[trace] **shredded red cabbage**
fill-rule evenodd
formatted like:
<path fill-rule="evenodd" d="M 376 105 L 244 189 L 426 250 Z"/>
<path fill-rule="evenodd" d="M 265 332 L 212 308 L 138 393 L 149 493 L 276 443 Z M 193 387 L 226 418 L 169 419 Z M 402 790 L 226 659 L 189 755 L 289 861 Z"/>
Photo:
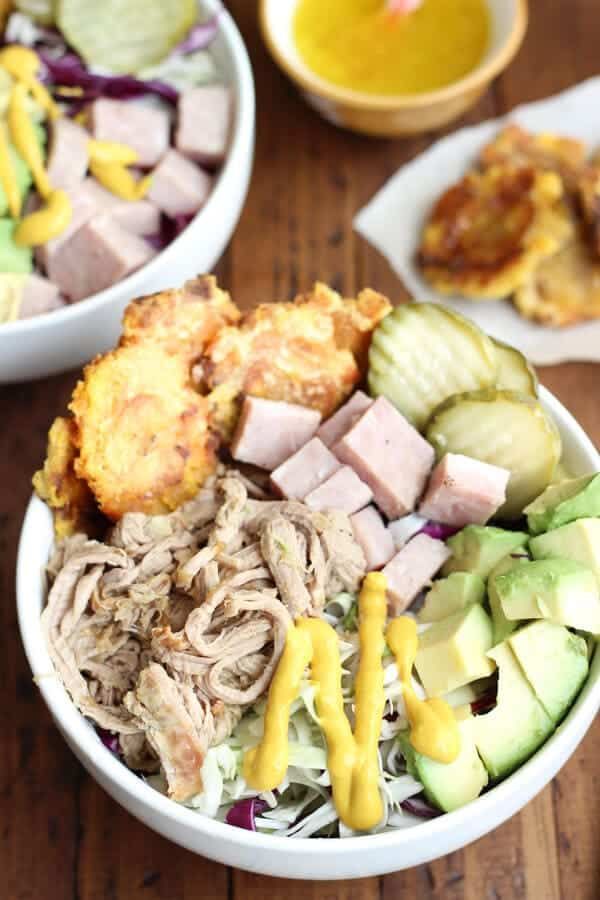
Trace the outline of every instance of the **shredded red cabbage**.
<path fill-rule="evenodd" d="M 191 28 L 186 37 L 172 51 L 171 56 L 182 55 L 186 55 L 196 51 L 206 49 L 212 42 L 217 34 L 219 13 L 203 23 L 198 23 Z"/>
<path fill-rule="evenodd" d="M 428 521 L 423 527 L 420 532 L 425 534 L 433 538 L 441 540 L 445 540 L 460 531 L 460 527 L 453 526 L 431 521 Z"/>
<path fill-rule="evenodd" d="M 154 234 L 144 236 L 144 239 L 155 249 L 159 251 L 168 246 L 190 223 L 197 213 L 190 214 L 179 214 L 173 218 L 165 216 L 161 217 L 160 231 Z"/>
<path fill-rule="evenodd" d="M 268 806 L 267 802 L 257 797 L 237 801 L 228 812 L 226 818 L 226 822 L 230 825 L 252 831 L 256 831 L 256 825 L 255 818 L 263 813 Z"/>
<path fill-rule="evenodd" d="M 441 815 L 441 811 L 432 806 L 424 799 L 422 795 L 418 795 L 402 801 L 400 805 L 403 810 L 413 815 L 423 819 L 431 819 Z"/>
<path fill-rule="evenodd" d="M 113 755 L 118 756 L 120 755 L 120 748 L 118 735 L 112 732 L 103 729 L 99 727 L 96 728 L 97 733 L 102 743 Z"/>
<path fill-rule="evenodd" d="M 72 98 L 60 96 L 60 99 L 67 102 L 71 100 L 79 104 L 93 100 L 101 96 L 119 99 L 127 99 L 152 94 L 159 96 L 164 100 L 173 103 L 177 102 L 178 92 L 174 87 L 156 79 L 142 80 L 130 75 L 111 76 L 94 74 L 90 72 L 77 54 L 73 52 L 69 52 L 58 58 L 40 48 L 38 52 L 46 71 L 45 81 L 55 85 L 81 88 L 84 93 Z"/>

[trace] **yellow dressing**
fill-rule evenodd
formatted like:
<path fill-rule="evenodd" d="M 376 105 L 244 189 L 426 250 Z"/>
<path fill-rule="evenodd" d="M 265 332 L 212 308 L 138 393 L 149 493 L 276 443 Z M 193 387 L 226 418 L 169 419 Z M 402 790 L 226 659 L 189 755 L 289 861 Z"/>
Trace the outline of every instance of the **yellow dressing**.
<path fill-rule="evenodd" d="M 327 743 L 333 800 L 341 820 L 350 828 L 364 830 L 374 827 L 382 818 L 383 808 L 378 786 L 379 770 L 377 747 L 384 705 L 382 657 L 386 614 L 385 576 L 372 572 L 366 577 L 359 599 L 359 616 L 360 663 L 355 685 L 356 706 L 354 735 L 344 711 L 341 683 L 341 669 L 337 634 L 331 626 L 319 619 L 300 619 L 288 631 L 285 647 L 270 688 L 267 704 L 263 739 L 257 747 L 247 753 L 244 762 L 244 775 L 250 787 L 261 791 L 273 789 L 282 781 L 288 765 L 288 726 L 290 705 L 297 696 L 305 667 L 311 666 L 311 676 L 316 688 L 316 707 Z"/>
<path fill-rule="evenodd" d="M 300 0 L 293 21 L 293 36 L 301 57 L 313 72 L 333 84 L 358 91 L 383 95 L 416 94 L 441 88 L 456 81 L 474 69 L 482 59 L 489 43 L 490 27 L 489 14 L 485 0 L 425 0 L 413 13 L 391 15 L 382 0 Z"/>
<path fill-rule="evenodd" d="M 417 626 L 414 620 L 405 615 L 392 621 L 388 626 L 386 635 L 387 643 L 395 656 L 399 675 L 402 686 L 407 717 L 411 726 L 410 742 L 417 751 L 437 761 L 444 763 L 451 763 L 458 757 L 460 750 L 460 735 L 454 713 L 451 707 L 439 698 L 431 698 L 423 701 L 417 697 L 412 685 L 411 675 L 418 648 Z"/>
<path fill-rule="evenodd" d="M 42 208 L 23 218 L 17 225 L 14 232 L 15 242 L 23 247 L 44 244 L 64 231 L 72 219 L 72 206 L 66 191 L 53 189 L 44 164 L 44 159 L 27 106 L 28 95 L 32 96 L 52 120 L 61 115 L 61 111 L 46 88 L 36 78 L 41 64 L 37 54 L 31 49 L 16 45 L 10 45 L 0 50 L 0 67 L 9 73 L 14 80 L 9 99 L 6 124 L 0 120 L 0 183 L 6 196 L 11 218 L 18 219 L 21 214 L 21 197 L 9 148 L 11 141 L 30 171 L 35 186 L 44 203 Z M 147 192 L 151 182 L 151 175 L 138 180 L 126 167 L 137 162 L 138 154 L 134 149 L 122 144 L 89 139 L 90 169 L 100 183 L 110 191 L 121 198 L 130 201 L 140 200 Z"/>
<path fill-rule="evenodd" d="M 12 217 L 16 218 L 20 215 L 21 209 L 21 199 L 16 180 L 13 163 L 10 156 L 8 139 L 6 126 L 0 122 L 0 182 L 7 200 L 9 210 Z"/>
<path fill-rule="evenodd" d="M 62 233 L 70 223 L 72 216 L 72 205 L 65 191 L 56 189 L 48 191 L 45 204 L 38 210 L 29 214 L 18 223 L 14 233 L 15 244 L 22 246 L 37 246 L 43 244 Z"/>

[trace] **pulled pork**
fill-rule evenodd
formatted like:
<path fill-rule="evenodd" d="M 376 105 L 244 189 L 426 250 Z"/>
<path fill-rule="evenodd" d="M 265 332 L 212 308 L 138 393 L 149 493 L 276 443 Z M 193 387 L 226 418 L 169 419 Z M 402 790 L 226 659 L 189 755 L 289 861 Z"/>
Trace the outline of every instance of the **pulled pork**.
<path fill-rule="evenodd" d="M 326 599 L 341 590 L 356 590 L 365 571 L 365 561 L 345 514 L 314 512 L 300 502 L 265 500 L 239 472 L 221 469 L 192 500 L 168 515 L 126 514 L 101 543 L 80 534 L 62 540 L 47 568 L 52 583 L 42 621 L 56 671 L 81 712 L 104 729 L 118 733 L 125 764 L 139 771 L 164 771 L 172 798 L 182 801 L 202 791 L 201 770 L 206 750 L 228 736 L 245 710 L 265 693 L 284 647 L 287 628 L 296 616 L 318 615 Z"/>

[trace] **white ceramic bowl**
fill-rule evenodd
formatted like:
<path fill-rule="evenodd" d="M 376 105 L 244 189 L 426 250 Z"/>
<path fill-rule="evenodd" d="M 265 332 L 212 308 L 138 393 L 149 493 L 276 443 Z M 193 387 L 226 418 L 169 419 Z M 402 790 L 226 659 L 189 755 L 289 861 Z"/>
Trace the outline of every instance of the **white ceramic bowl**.
<path fill-rule="evenodd" d="M 122 313 L 130 299 L 180 284 L 199 273 L 210 271 L 226 246 L 238 221 L 246 196 L 253 162 L 255 117 L 255 98 L 252 72 L 245 45 L 233 20 L 217 0 L 203 0 L 200 6 L 209 16 L 220 10 L 218 35 L 210 48 L 233 91 L 235 111 L 229 152 L 207 203 L 180 236 L 145 266 L 117 284 L 82 301 L 49 314 L 0 326 L 0 384 L 29 380 L 77 367 L 115 344 L 119 333 Z"/>
<path fill-rule="evenodd" d="M 407 868 L 447 854 L 491 831 L 521 808 L 550 781 L 576 748 L 600 708 L 600 653 L 596 652 L 587 683 L 565 720 L 544 746 L 519 770 L 478 799 L 459 810 L 408 828 L 380 835 L 335 839 L 291 839 L 249 832 L 214 821 L 167 799 L 133 774 L 103 746 L 92 727 L 82 718 L 53 672 L 40 625 L 40 614 L 45 600 L 43 571 L 52 543 L 51 513 L 36 497 L 28 504 L 19 547 L 17 574 L 17 598 L 20 629 L 26 653 L 38 687 L 60 731 L 82 764 L 107 792 L 137 818 L 162 835 L 192 851 L 233 866 L 268 875 L 304 879 L 341 879 L 376 875 Z M 588 437 L 568 412 L 547 390 L 540 390 L 545 408 L 553 415 L 563 438 L 565 462 L 574 475 L 600 469 L 600 458 Z"/>

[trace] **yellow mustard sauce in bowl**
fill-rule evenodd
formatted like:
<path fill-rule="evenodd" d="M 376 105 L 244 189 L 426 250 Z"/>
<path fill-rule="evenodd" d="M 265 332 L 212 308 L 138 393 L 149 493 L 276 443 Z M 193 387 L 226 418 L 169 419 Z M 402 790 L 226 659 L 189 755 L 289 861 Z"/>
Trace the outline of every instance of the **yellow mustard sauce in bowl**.
<path fill-rule="evenodd" d="M 299 0 L 293 22 L 293 37 L 302 60 L 314 73 L 332 84 L 359 92 L 389 96 L 425 93 L 442 88 L 459 80 L 477 67 L 489 46 L 490 34 L 490 14 L 485 0 L 424 0 L 418 8 L 406 14 L 392 14 L 381 0 Z"/>

